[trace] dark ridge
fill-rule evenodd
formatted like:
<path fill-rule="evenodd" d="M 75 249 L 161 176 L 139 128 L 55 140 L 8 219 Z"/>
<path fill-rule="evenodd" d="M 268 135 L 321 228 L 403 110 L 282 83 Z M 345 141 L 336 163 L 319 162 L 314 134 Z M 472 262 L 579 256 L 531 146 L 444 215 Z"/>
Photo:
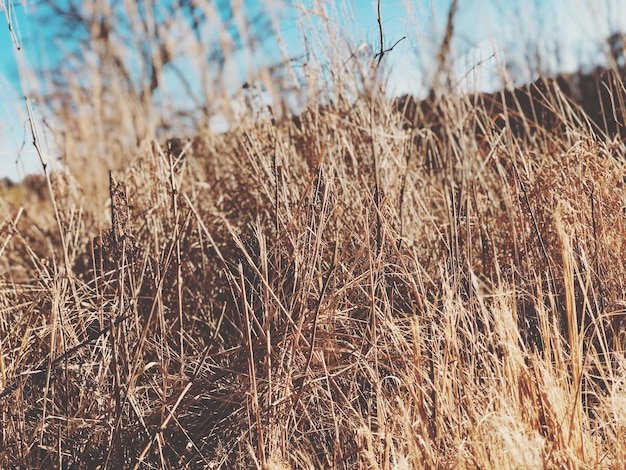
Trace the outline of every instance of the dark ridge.
<path fill-rule="evenodd" d="M 8 189 L 14 186 L 16 184 L 8 177 L 4 177 L 0 179 L 0 189 Z"/>
<path fill-rule="evenodd" d="M 472 107 L 485 112 L 496 131 L 506 127 L 518 138 L 528 137 L 528 132 L 539 131 L 552 132 L 565 129 L 568 124 L 571 128 L 572 119 L 567 119 L 575 115 L 582 126 L 589 126 L 593 132 L 604 138 L 625 140 L 626 136 L 625 118 L 626 114 L 626 91 L 623 86 L 626 67 L 604 68 L 598 67 L 589 73 L 562 74 L 552 78 L 542 77 L 533 82 L 511 90 L 504 89 L 493 93 L 480 93 L 467 96 L 467 101 Z M 441 100 L 431 99 L 419 100 L 410 95 L 403 95 L 395 100 L 395 109 L 403 115 L 405 128 L 432 128 L 435 133 L 445 125 L 441 120 L 445 113 L 441 106 Z M 487 130 L 478 125 L 475 130 L 477 135 L 483 135 Z"/>

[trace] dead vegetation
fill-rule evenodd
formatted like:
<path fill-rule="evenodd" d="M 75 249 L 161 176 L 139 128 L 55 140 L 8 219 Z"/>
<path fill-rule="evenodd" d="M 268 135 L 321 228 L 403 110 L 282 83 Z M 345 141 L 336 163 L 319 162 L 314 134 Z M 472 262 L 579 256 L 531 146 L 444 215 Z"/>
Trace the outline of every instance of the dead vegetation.
<path fill-rule="evenodd" d="M 448 92 L 429 110 L 433 118 L 408 127 L 395 102 L 381 93 L 373 76 L 362 74 L 359 94 L 338 82 L 325 106 L 313 101 L 298 117 L 262 116 L 222 134 L 200 132 L 193 140 L 143 141 L 132 163 L 111 175 L 108 208 L 68 173 L 50 174 L 59 215 L 46 203 L 3 204 L 4 220 L 0 228 L 0 401 L 1 405 L 0 466 L 4 468 L 474 468 L 622 468 L 626 463 L 626 402 L 624 345 L 626 231 L 623 142 L 584 124 L 585 114 L 561 92 L 529 97 L 553 113 L 558 127 L 508 105 L 495 114 L 492 105 Z"/>

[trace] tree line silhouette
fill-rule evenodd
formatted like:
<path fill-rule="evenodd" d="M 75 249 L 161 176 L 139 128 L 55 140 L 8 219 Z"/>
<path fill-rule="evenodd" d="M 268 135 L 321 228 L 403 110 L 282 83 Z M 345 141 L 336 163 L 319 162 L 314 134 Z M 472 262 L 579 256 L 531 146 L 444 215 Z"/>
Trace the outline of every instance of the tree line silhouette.
<path fill-rule="evenodd" d="M 623 85 L 626 72 L 626 33 L 615 33 L 606 40 L 608 55 L 607 65 L 597 66 L 590 71 L 580 71 L 570 74 L 560 74 L 554 77 L 541 76 L 533 82 L 513 89 L 504 89 L 491 93 L 476 93 L 464 97 L 468 109 L 480 110 L 487 119 L 481 119 L 474 129 L 477 135 L 500 130 L 506 127 L 518 138 L 545 132 L 557 132 L 575 124 L 589 129 L 604 139 L 626 139 L 626 90 Z M 396 99 L 395 107 L 403 115 L 405 128 L 429 128 L 436 133 L 445 128 L 442 117 L 446 115 L 446 100 L 431 93 L 428 98 L 420 100 L 411 95 L 404 95 Z"/>

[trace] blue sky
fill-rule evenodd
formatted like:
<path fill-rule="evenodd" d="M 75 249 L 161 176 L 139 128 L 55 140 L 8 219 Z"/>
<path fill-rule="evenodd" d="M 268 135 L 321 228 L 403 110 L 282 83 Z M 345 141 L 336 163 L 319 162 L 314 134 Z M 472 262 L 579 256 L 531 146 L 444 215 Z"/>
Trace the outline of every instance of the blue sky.
<path fill-rule="evenodd" d="M 514 76 L 506 77 L 511 81 L 520 83 L 534 77 L 524 75 L 525 63 L 530 47 L 539 47 L 543 61 L 541 65 L 545 72 L 572 71 L 584 64 L 601 61 L 600 41 L 614 31 L 626 31 L 626 0 L 460 0 L 456 23 L 453 58 L 460 85 L 472 90 L 494 88 L 503 82 L 502 72 L 504 64 L 519 63 Z M 0 178 L 6 176 L 16 180 L 31 172 L 38 171 L 40 164 L 32 146 L 27 124 L 23 87 L 41 90 L 37 75 L 20 75 L 19 71 L 47 68 L 60 59 L 62 51 L 73 45 L 55 39 L 54 25 L 42 18 L 42 11 L 36 9 L 35 0 L 0 0 L 0 6 L 12 5 L 13 23 L 22 51 L 15 52 L 2 8 L 0 19 Z M 386 45 L 388 47 L 403 36 L 407 37 L 385 58 L 389 72 L 388 90 L 397 93 L 422 93 L 442 34 L 451 0 L 382 0 L 381 6 Z M 376 0 L 347 0 L 340 2 L 341 10 L 337 24 L 347 30 L 356 44 L 363 44 L 376 50 L 378 46 L 378 26 L 376 20 Z M 304 45 L 299 38 L 295 10 L 290 1 L 284 6 L 280 28 L 290 53 L 295 55 L 304 52 Z M 39 126 L 46 150 L 52 154 L 51 142 L 45 140 L 45 121 L 40 121 Z M 318 11 L 313 0 L 302 2 L 313 11 Z M 248 8 L 254 8 L 258 2 L 247 0 Z M 270 56 L 273 45 L 271 41 L 266 47 Z"/>

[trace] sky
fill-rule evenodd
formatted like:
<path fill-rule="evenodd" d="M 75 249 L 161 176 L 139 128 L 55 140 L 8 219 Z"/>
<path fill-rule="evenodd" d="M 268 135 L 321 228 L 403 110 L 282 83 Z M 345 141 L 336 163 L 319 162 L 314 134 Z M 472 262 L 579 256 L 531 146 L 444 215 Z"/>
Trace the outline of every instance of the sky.
<path fill-rule="evenodd" d="M 614 31 L 626 31 L 626 0 L 459 0 L 459 7 L 455 21 L 455 37 L 451 56 L 459 87 L 470 91 L 494 90 L 506 81 L 519 84 L 536 78 L 528 74 L 527 62 L 534 60 L 533 48 L 538 48 L 542 59 L 541 69 L 547 73 L 570 72 L 602 61 L 601 41 Z M 72 45 L 67 43 L 67 38 L 60 40 L 54 24 L 43 18 L 36 0 L 0 0 L 0 178 L 7 177 L 15 181 L 30 173 L 41 171 L 41 164 L 32 144 L 23 95 L 40 86 L 37 81 L 42 79 L 26 71 L 52 67 Z M 386 48 L 405 36 L 385 58 L 388 75 L 387 91 L 392 94 L 413 93 L 418 95 L 424 92 L 443 33 L 451 0 L 381 0 L 381 9 Z M 357 43 L 376 51 L 379 46 L 379 31 L 377 21 L 377 2 L 373 0 L 341 0 L 338 22 Z M 299 38 L 294 0 L 290 0 L 281 8 L 280 33 L 291 54 L 304 53 L 304 45 Z M 36 114 L 45 157 L 54 153 L 46 128 L 46 121 L 54 117 Z M 13 28 L 21 50 L 16 50 L 5 17 L 9 5 Z M 302 4 L 312 12 L 319 12 L 313 0 L 302 0 Z M 254 9 L 259 3 L 253 0 L 244 0 L 247 8 Z M 276 43 L 271 41 L 265 47 L 269 58 Z"/>

